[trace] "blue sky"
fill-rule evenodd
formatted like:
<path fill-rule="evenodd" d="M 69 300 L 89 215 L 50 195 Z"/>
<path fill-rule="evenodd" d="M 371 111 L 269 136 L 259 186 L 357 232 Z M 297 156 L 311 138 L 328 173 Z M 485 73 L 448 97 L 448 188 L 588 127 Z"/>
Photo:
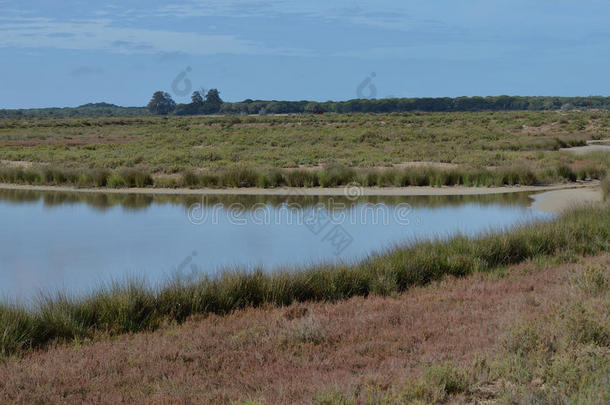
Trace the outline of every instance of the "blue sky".
<path fill-rule="evenodd" d="M 407 97 L 517 94 L 522 95 L 608 95 L 610 91 L 610 0 L 434 0 L 420 1 L 364 0 L 274 0 L 140 1 L 56 1 L 0 0 L 0 108 L 74 106 L 89 102 L 105 101 L 122 105 L 145 105 L 155 90 L 166 90 L 180 103 L 188 100 L 181 90 L 217 87 L 226 101 L 237 101 L 245 99 L 340 100 L 358 97 L 357 87 L 372 74 L 376 97 Z M 191 86 L 180 80 L 177 87 L 171 84 L 183 71 Z"/>

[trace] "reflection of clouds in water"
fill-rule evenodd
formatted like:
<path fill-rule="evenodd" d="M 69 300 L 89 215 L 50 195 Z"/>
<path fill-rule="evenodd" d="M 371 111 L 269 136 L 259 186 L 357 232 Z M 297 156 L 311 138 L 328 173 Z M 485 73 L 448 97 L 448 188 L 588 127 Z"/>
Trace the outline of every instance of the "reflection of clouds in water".
<path fill-rule="evenodd" d="M 40 273 L 39 268 L 40 266 L 26 257 L 16 257 L 12 260 L 2 264 L 11 270 L 7 275 L 8 279 L 12 276 L 13 280 L 11 281 L 7 280 L 9 285 L 14 284 L 18 290 L 28 292 L 28 296 L 39 290 L 41 286 L 45 285 L 47 281 L 46 275 Z M 4 292 L 9 298 L 16 298 L 11 294 Z"/>
<path fill-rule="evenodd" d="M 6 257 L 2 258 L 2 269 L 6 270 L 1 278 L 8 285 L 14 285 L 16 290 L 25 292 L 30 296 L 39 292 L 46 292 L 64 290 L 69 287 L 73 287 L 75 283 L 79 285 L 78 279 L 90 268 L 102 268 L 108 262 L 104 259 L 105 253 L 88 250 L 77 250 L 69 247 L 59 241 L 52 241 L 45 247 L 38 246 L 24 250 L 17 247 L 11 252 L 5 252 Z M 11 298 L 15 298 L 4 291 L 0 291 Z"/>
<path fill-rule="evenodd" d="M 505 204 L 476 203 L 460 200 L 463 205 L 457 205 L 456 201 L 438 200 L 434 198 L 406 201 L 419 203 L 406 218 L 422 220 L 400 225 L 394 218 L 398 205 L 375 207 L 359 204 L 353 205 L 340 215 L 346 232 L 354 238 L 353 244 L 338 258 L 331 243 L 324 239 L 327 231 L 315 234 L 299 220 L 289 221 L 286 215 L 291 212 L 269 204 L 270 225 L 259 219 L 259 225 L 250 220 L 240 226 L 232 225 L 226 215 L 219 215 L 219 223 L 196 226 L 186 221 L 184 206 L 180 204 L 153 203 L 145 210 L 131 211 L 118 208 L 100 212 L 86 203 L 58 204 L 51 211 L 38 204 L 0 203 L 3 231 L 0 235 L 0 295 L 27 296 L 41 288 L 47 291 L 58 289 L 72 293 L 82 292 L 113 280 L 122 281 L 143 276 L 153 284 L 167 280 L 194 250 L 198 252 L 181 271 L 192 278 L 192 268 L 209 275 L 228 268 L 251 269 L 261 265 L 265 270 L 281 267 L 304 266 L 325 261 L 357 261 L 373 251 L 383 251 L 394 244 L 416 238 L 426 238 L 458 231 L 469 233 L 512 225 L 522 220 L 531 219 L 531 213 L 510 196 Z M 372 218 L 380 209 L 382 215 L 375 224 Z M 425 208 L 420 205 L 426 201 L 431 203 Z M 303 211 L 294 211 L 294 215 L 303 215 Z M 358 221 L 353 224 L 352 214 Z"/>

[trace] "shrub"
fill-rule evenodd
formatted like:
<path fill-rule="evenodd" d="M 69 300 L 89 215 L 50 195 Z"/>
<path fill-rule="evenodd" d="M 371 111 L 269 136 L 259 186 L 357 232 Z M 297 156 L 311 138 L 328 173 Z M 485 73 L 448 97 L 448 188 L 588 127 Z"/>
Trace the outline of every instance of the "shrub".
<path fill-rule="evenodd" d="M 603 266 L 588 266 L 573 276 L 573 281 L 575 285 L 588 294 L 596 295 L 606 291 L 610 286 L 610 276 L 609 269 Z"/>
<path fill-rule="evenodd" d="M 337 165 L 332 165 L 318 172 L 318 182 L 321 187 L 335 187 L 339 186 L 346 185 L 357 180 L 356 172 L 352 169 Z"/>
<path fill-rule="evenodd" d="M 112 188 L 119 188 L 126 187 L 127 185 L 124 179 L 120 175 L 116 173 L 113 173 L 108 177 L 107 182 L 107 187 Z"/>
<path fill-rule="evenodd" d="M 283 174 L 278 170 L 271 170 L 267 176 L 266 181 L 266 183 L 268 187 L 279 187 L 284 185 L 287 184 Z M 312 184 L 313 187 L 316 184 Z"/>
<path fill-rule="evenodd" d="M 290 187 L 314 187 L 318 185 L 318 181 L 316 173 L 314 172 L 303 170 L 294 170 L 288 172 L 285 177 L 286 179 L 286 184 Z"/>
<path fill-rule="evenodd" d="M 565 165 L 562 165 L 557 168 L 557 174 L 560 178 L 565 179 L 572 182 L 577 180 L 577 176 L 575 172 L 569 167 Z"/>
<path fill-rule="evenodd" d="M 200 181 L 199 176 L 197 176 L 194 172 L 190 171 L 186 171 L 182 173 L 181 177 L 182 181 L 182 185 L 186 187 L 194 187 L 198 185 Z"/>
<path fill-rule="evenodd" d="M 597 314 L 586 308 L 580 304 L 576 304 L 569 309 L 566 318 L 566 326 L 568 335 L 571 340 L 577 343 L 584 344 L 593 343 L 599 346 L 610 347 L 610 326 L 605 318 L 607 314 Z"/>
<path fill-rule="evenodd" d="M 472 379 L 464 370 L 447 363 L 439 365 L 428 367 L 425 372 L 424 377 L 418 381 L 409 383 L 405 388 L 401 394 L 401 401 L 398 403 L 413 403 L 413 401 L 424 401 L 424 403 L 445 403 L 451 396 L 468 392 L 472 383 Z"/>
<path fill-rule="evenodd" d="M 225 172 L 220 176 L 219 185 L 226 187 L 256 187 L 258 182 L 258 173 L 252 169 L 243 167 L 238 167 L 229 170 Z"/>
<path fill-rule="evenodd" d="M 135 169 L 123 169 L 119 171 L 119 175 L 123 180 L 124 184 L 128 187 L 136 187 L 141 188 L 153 185 L 153 181 L 152 176 L 148 173 Z"/>
<path fill-rule="evenodd" d="M 326 332 L 321 325 L 319 321 L 312 317 L 308 317 L 294 321 L 294 325 L 285 338 L 285 342 L 289 344 L 301 344 L 310 343 L 316 345 L 323 343 L 326 339 Z"/>
<path fill-rule="evenodd" d="M 91 169 L 86 172 L 85 176 L 88 182 L 95 187 L 105 187 L 107 183 L 110 174 L 108 170 L 102 169 Z"/>

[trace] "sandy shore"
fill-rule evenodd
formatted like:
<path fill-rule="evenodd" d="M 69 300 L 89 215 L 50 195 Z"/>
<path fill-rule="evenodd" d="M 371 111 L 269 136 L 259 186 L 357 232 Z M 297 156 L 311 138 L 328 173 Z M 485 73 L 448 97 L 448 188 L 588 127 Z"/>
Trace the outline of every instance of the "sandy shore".
<path fill-rule="evenodd" d="M 532 207 L 534 210 L 558 214 L 571 207 L 577 205 L 604 201 L 600 187 L 585 187 L 587 188 L 573 189 L 566 189 L 549 191 L 537 194 L 531 196 L 534 200 Z"/>
<path fill-rule="evenodd" d="M 293 188 L 285 187 L 272 189 L 250 188 L 206 189 L 164 188 L 126 188 L 120 189 L 98 188 L 79 188 L 60 186 L 41 186 L 6 184 L 0 183 L 0 189 L 11 190 L 51 191 L 95 193 L 135 194 L 177 195 L 248 195 L 323 196 L 348 196 L 352 197 L 365 196 L 434 196 L 499 194 L 521 192 L 535 192 L 574 189 L 585 189 L 599 187 L 600 181 L 593 181 L 589 182 L 583 182 L 542 186 L 479 187 L 462 187 L 458 186 L 448 187 L 363 187 L 353 186 L 330 188 Z M 580 194 L 579 190 L 574 194 Z"/>
<path fill-rule="evenodd" d="M 610 145 L 590 144 L 590 145 L 578 147 L 566 148 L 561 148 L 560 150 L 576 154 L 577 155 L 583 155 L 588 153 L 602 151 L 606 152 L 610 152 Z"/>

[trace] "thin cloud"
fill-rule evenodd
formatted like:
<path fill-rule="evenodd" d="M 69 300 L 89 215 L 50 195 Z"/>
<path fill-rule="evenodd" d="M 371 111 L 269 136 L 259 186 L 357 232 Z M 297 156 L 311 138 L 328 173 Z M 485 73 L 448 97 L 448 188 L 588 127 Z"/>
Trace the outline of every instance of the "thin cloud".
<path fill-rule="evenodd" d="M 189 1 L 161 6 L 151 12 L 154 16 L 181 18 L 206 17 L 255 18 L 274 18 L 288 15 L 328 22 L 341 22 L 354 25 L 362 25 L 377 28 L 402 31 L 411 30 L 416 26 L 427 26 L 438 29 L 439 27 L 448 28 L 444 23 L 431 19 L 417 19 L 412 17 L 408 11 L 407 5 L 390 2 L 384 6 L 379 1 L 357 0 L 337 0 L 330 2 L 306 2 L 290 0 L 261 1 L 257 0 L 208 0 L 204 2 L 198 1 Z M 380 13 L 381 8 L 385 11 Z"/>
<path fill-rule="evenodd" d="M 158 60 L 161 62 L 169 62 L 173 61 L 186 59 L 189 55 L 186 53 L 178 51 L 174 51 L 176 52 L 160 52 L 158 56 Z"/>
<path fill-rule="evenodd" d="M 105 72 L 104 71 L 103 69 L 98 67 L 85 66 L 81 66 L 69 72 L 71 73 L 69 74 L 74 77 L 93 76 L 101 75 Z"/>
<path fill-rule="evenodd" d="M 0 47 L 20 47 L 31 48 L 50 47 L 75 50 L 101 50 L 119 53 L 148 53 L 153 54 L 179 52 L 197 55 L 226 54 L 253 55 L 305 55 L 309 52 L 303 49 L 271 48 L 250 40 L 242 40 L 233 35 L 211 35 L 187 32 L 178 32 L 138 28 L 115 27 L 111 20 L 102 19 L 77 22 L 61 22 L 49 19 L 37 18 L 26 18 L 14 23 L 0 25 Z M 63 38 L 57 38 L 58 33 L 72 36 L 68 42 Z"/>

